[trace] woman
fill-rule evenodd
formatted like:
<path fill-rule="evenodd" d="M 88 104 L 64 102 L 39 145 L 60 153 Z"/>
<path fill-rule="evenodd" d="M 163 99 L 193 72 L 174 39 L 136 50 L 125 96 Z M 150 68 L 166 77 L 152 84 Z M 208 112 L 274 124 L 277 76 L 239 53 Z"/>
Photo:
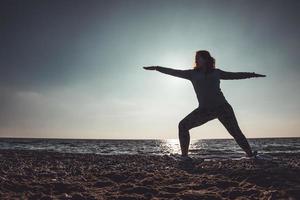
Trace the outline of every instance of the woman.
<path fill-rule="evenodd" d="M 182 70 L 169 68 L 158 66 L 142 67 L 147 70 L 155 70 L 170 75 L 189 80 L 192 82 L 197 98 L 199 106 L 195 109 L 183 119 L 179 123 L 178 127 L 179 131 L 179 137 L 182 157 L 188 157 L 188 153 L 190 138 L 189 130 L 195 127 L 203 124 L 210 120 L 217 118 L 224 126 L 233 137 L 239 146 L 245 151 L 247 156 L 251 157 L 256 155 L 256 152 L 253 152 L 247 140 L 239 127 L 239 126 L 232 107 L 225 98 L 220 88 L 220 79 L 226 80 L 237 79 L 243 79 L 255 77 L 265 77 L 265 75 L 257 74 L 253 72 L 230 72 L 224 71 L 215 67 L 215 60 L 207 50 L 200 50 L 196 52 L 195 59 L 195 64 L 193 69 Z"/>

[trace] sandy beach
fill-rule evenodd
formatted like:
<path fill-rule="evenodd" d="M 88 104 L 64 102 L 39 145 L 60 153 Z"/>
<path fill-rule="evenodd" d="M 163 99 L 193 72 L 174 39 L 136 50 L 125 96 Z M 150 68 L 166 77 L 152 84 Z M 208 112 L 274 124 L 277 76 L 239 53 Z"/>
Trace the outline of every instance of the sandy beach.
<path fill-rule="evenodd" d="M 275 159 L 271 161 L 261 160 L 206 160 L 202 162 L 199 160 L 193 163 L 180 163 L 168 156 L 150 155 L 117 155 L 73 154 L 42 151 L 0 150 L 0 199 L 123 199 L 185 199 L 189 200 L 198 199 L 292 199 L 300 199 L 300 154 L 288 154 L 274 155 Z"/>

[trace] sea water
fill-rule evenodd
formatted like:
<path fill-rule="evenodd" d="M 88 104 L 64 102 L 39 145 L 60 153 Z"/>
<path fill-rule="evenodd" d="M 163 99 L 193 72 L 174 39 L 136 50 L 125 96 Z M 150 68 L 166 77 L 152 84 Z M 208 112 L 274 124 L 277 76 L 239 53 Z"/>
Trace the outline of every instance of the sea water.
<path fill-rule="evenodd" d="M 126 140 L 78 139 L 55 139 L 11 138 L 0 138 L 0 149 L 32 150 L 42 150 L 69 153 L 91 153 L 108 155 L 121 154 L 146 154 L 167 155 L 180 153 L 179 139 L 153 140 Z M 245 154 L 233 139 L 202 139 L 200 140 L 191 140 L 190 144 L 189 153 L 191 155 L 195 155 L 207 158 L 226 158 L 230 157 L 232 158 L 244 156 Z M 300 138 L 252 138 L 248 140 L 252 148 L 260 153 L 266 154 L 283 153 L 300 153 Z"/>

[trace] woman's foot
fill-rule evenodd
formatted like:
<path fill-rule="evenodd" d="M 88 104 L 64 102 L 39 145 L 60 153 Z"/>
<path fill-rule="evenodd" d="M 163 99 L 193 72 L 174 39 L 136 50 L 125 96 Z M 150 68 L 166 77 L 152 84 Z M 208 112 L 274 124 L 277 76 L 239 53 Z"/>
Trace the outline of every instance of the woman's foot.
<path fill-rule="evenodd" d="M 179 159 L 184 162 L 192 162 L 193 160 L 193 158 L 192 158 L 187 155 L 181 155 Z"/>
<path fill-rule="evenodd" d="M 252 158 L 256 158 L 257 154 L 257 153 L 256 149 L 255 151 L 251 151 L 250 155 L 248 152 L 247 157 Z"/>

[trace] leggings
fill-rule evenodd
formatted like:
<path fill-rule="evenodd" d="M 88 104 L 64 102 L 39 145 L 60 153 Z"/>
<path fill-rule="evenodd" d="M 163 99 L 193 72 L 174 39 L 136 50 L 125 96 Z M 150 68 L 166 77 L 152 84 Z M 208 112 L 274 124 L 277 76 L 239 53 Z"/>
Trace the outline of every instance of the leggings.
<path fill-rule="evenodd" d="M 225 102 L 224 104 L 217 106 L 213 108 L 199 108 L 199 107 L 195 109 L 179 122 L 178 129 L 179 127 L 179 137 L 182 155 L 187 155 L 190 141 L 190 137 L 189 130 L 197 126 L 199 126 L 213 119 L 217 118 L 224 126 L 240 147 L 246 152 L 248 156 L 252 156 L 252 151 L 250 146 L 247 140 L 241 130 L 239 126 L 235 115 L 233 109 L 229 103 Z"/>

